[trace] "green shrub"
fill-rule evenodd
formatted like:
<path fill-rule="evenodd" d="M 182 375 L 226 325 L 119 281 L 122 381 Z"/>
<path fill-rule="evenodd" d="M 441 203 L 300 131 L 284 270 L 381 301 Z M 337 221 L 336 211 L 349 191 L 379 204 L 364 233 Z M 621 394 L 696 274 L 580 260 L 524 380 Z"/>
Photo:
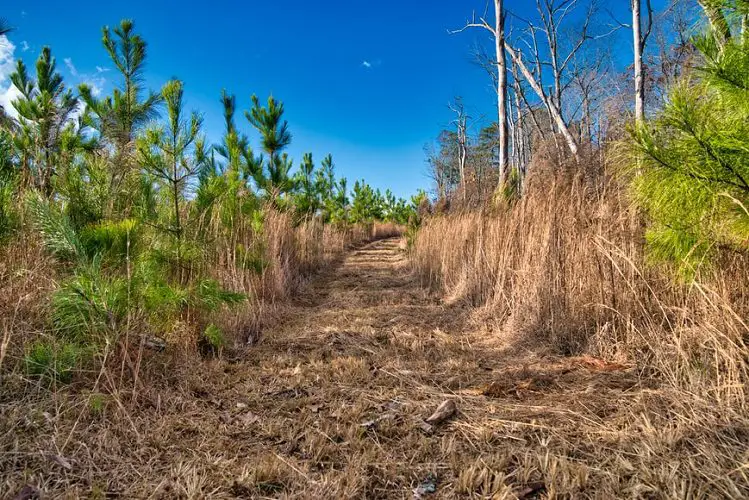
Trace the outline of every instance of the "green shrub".
<path fill-rule="evenodd" d="M 71 278 L 63 282 L 58 290 L 52 295 L 52 316 L 55 327 L 63 337 L 88 344 L 99 344 L 117 331 L 119 322 L 125 314 L 127 306 L 127 284 L 124 279 L 104 275 L 99 263 L 96 259 L 92 264 L 80 266 Z"/>
<path fill-rule="evenodd" d="M 267 262 L 264 256 L 264 246 L 261 241 L 256 241 L 252 248 L 248 249 L 243 244 L 237 244 L 236 251 L 237 258 L 240 268 L 253 271 L 256 274 L 260 275 L 267 266 Z"/>
<path fill-rule="evenodd" d="M 68 217 L 63 214 L 55 204 L 45 199 L 38 191 L 31 191 L 26 197 L 26 208 L 35 227 L 42 236 L 45 246 L 49 251 L 60 259 L 73 261 L 84 257 L 85 252 L 78 235 Z"/>
<path fill-rule="evenodd" d="M 203 340 L 214 354 L 220 354 L 228 343 L 223 331 L 211 322 L 206 328 L 203 334 Z"/>
<path fill-rule="evenodd" d="M 137 229 L 137 221 L 133 219 L 126 219 L 119 221 L 103 221 L 94 225 L 90 225 L 81 230 L 81 242 L 89 256 L 104 255 L 114 262 L 119 262 L 124 260 L 129 252 L 132 253 Z"/>
<path fill-rule="evenodd" d="M 90 414 L 94 417 L 98 417 L 102 415 L 106 407 L 106 399 L 105 395 L 98 393 L 92 393 L 89 397 L 88 402 Z"/>
<path fill-rule="evenodd" d="M 14 185 L 0 181 L 0 243 L 7 241 L 18 225 L 18 218 L 13 205 L 13 201 Z"/>
<path fill-rule="evenodd" d="M 69 383 L 72 379 L 73 374 L 82 359 L 84 354 L 83 350 L 78 344 L 72 343 L 63 343 L 61 344 L 44 341 L 34 343 L 28 350 L 24 358 L 26 370 L 29 375 L 54 381 L 65 383 Z"/>

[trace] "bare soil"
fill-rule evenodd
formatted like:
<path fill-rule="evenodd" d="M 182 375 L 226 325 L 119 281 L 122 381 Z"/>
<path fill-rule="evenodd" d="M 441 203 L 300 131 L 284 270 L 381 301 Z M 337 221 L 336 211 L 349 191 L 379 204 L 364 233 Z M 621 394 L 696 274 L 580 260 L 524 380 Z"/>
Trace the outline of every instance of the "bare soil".
<path fill-rule="evenodd" d="M 501 343 L 460 304 L 447 304 L 420 286 L 397 239 L 386 239 L 351 252 L 339 265 L 314 278 L 297 297 L 279 311 L 280 320 L 246 351 L 174 370 L 161 382 L 139 390 L 135 403 L 131 394 L 101 396 L 72 388 L 56 391 L 53 401 L 41 388 L 22 404 L 0 399 L 0 492 L 11 498 L 23 491 L 47 498 L 428 498 L 679 497 L 674 485 L 683 485 L 682 494 L 711 496 L 708 478 L 689 478 L 702 459 L 691 450 L 688 429 L 656 421 L 667 400 L 662 393 L 643 386 L 635 370 L 589 357 L 563 358 L 543 354 L 543 345 L 532 353 Z M 424 422 L 446 399 L 455 402 L 456 411 L 440 422 Z"/>

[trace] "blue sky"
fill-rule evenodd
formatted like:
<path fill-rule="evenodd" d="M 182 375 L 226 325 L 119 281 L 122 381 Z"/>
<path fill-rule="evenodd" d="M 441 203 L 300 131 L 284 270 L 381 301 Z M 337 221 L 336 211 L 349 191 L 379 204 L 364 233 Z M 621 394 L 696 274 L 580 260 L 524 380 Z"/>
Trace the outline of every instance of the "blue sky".
<path fill-rule="evenodd" d="M 270 93 L 284 102 L 294 140 L 289 151 L 297 163 L 304 152 L 311 151 L 318 163 L 326 153 L 332 152 L 338 172 L 352 180 L 363 177 L 375 187 L 390 188 L 401 197 L 429 187 L 423 149 L 452 119 L 446 103 L 461 94 L 472 116 L 493 118 L 495 101 L 487 74 L 472 61 L 471 50 L 478 43 L 488 43 L 487 34 L 479 30 L 450 35 L 447 30 L 461 27 L 474 9 L 484 11 L 484 0 L 372 0 L 303 1 L 295 0 L 230 2 L 221 0 L 197 2 L 131 0 L 127 2 L 4 1 L 0 15 L 18 28 L 9 36 L 15 50 L 4 62 L 0 54 L 0 91 L 7 88 L 8 60 L 21 57 L 30 65 L 43 45 L 51 46 L 61 71 L 71 85 L 86 81 L 109 93 L 115 74 L 100 41 L 102 25 L 115 25 L 123 18 L 134 18 L 138 30 L 149 44 L 147 84 L 155 90 L 173 76 L 184 80 L 189 107 L 203 112 L 208 138 L 218 140 L 222 127 L 221 109 L 218 100 L 222 87 L 237 95 L 239 108 L 246 109 L 254 92 L 263 100 Z M 624 20 L 629 2 L 621 0 L 602 1 Z M 508 7 L 529 16 L 530 1 L 506 0 Z M 617 35 L 611 43 L 622 43 L 621 57 L 630 57 L 629 39 Z M 242 116 L 238 121 L 247 133 L 251 129 Z"/>

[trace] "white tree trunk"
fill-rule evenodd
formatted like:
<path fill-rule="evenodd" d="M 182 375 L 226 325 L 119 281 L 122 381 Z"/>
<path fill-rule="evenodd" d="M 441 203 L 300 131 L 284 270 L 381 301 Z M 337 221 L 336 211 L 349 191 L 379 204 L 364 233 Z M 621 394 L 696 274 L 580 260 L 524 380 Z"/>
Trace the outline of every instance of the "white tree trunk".
<path fill-rule="evenodd" d="M 645 96 L 643 66 L 643 51 L 644 47 L 642 34 L 641 13 L 641 0 L 631 0 L 632 6 L 632 26 L 634 45 L 634 72 L 635 94 L 635 118 L 637 124 L 641 124 L 644 120 L 645 108 Z"/>
<path fill-rule="evenodd" d="M 458 131 L 459 149 L 459 165 L 462 189 L 462 196 L 464 205 L 467 199 L 467 185 L 466 181 L 465 170 L 467 159 L 467 134 L 465 118 L 466 117 L 462 116 L 459 119 Z"/>
<path fill-rule="evenodd" d="M 504 13 L 503 0 L 495 0 L 495 43 L 498 75 L 497 85 L 498 122 L 499 144 L 499 185 L 502 186 L 507 180 L 509 165 L 509 146 L 508 127 L 507 104 L 507 66 L 505 48 Z"/>
<path fill-rule="evenodd" d="M 523 117 L 522 103 L 520 93 L 520 82 L 515 75 L 514 81 L 515 107 L 516 105 L 515 140 L 514 147 L 516 162 L 515 167 L 517 171 L 519 193 L 522 194 L 526 170 L 526 162 L 525 153 L 526 149 L 525 138 L 526 129 Z"/>
<path fill-rule="evenodd" d="M 543 102 L 547 108 L 557 128 L 564 138 L 570 151 L 575 158 L 575 160 L 579 160 L 579 147 L 570 129 L 557 106 L 553 103 L 551 98 L 546 93 L 534 76 L 526 66 L 518 52 L 508 45 L 505 45 L 506 50 L 520 70 L 526 80 L 537 95 Z"/>

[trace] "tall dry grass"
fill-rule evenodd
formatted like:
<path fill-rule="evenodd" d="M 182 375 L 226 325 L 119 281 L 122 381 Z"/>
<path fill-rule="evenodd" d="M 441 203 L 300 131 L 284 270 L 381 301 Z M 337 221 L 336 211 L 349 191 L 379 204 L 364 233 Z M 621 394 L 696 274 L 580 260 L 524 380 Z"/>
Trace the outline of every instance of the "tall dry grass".
<path fill-rule="evenodd" d="M 599 485 L 602 497 L 626 496 L 656 498 L 745 498 L 749 488 L 746 447 L 749 412 L 747 393 L 749 381 L 749 324 L 749 255 L 725 251 L 715 266 L 702 268 L 692 283 L 677 282 L 668 271 L 649 262 L 645 251 L 643 221 L 627 200 L 626 192 L 616 181 L 587 179 L 561 172 L 556 176 L 532 179 L 526 196 L 512 208 L 486 213 L 455 214 L 428 219 L 418 233 L 412 253 L 414 267 L 424 283 L 442 292 L 449 300 L 470 302 L 483 321 L 493 317 L 497 337 L 522 353 L 589 354 L 619 362 L 618 366 L 630 366 L 639 383 L 616 398 L 617 418 L 600 417 L 593 411 L 594 427 L 581 420 L 571 427 L 554 427 L 556 443 L 567 443 L 573 451 L 556 452 L 575 457 L 587 449 L 599 454 L 600 473 L 615 478 L 631 478 L 639 489 L 617 490 L 615 482 Z M 580 402 L 583 408 L 597 408 L 601 400 L 618 389 L 600 381 Z M 574 475 L 573 467 L 559 466 L 559 475 Z M 571 405 L 564 395 L 557 405 Z"/>
<path fill-rule="evenodd" d="M 311 275 L 333 265 L 352 247 L 374 240 L 402 234 L 404 229 L 392 223 L 376 222 L 365 224 L 325 224 L 318 218 L 312 218 L 300 224 L 295 224 L 290 214 L 269 210 L 265 214 L 263 228 L 259 234 L 250 230 L 236 231 L 229 240 L 217 245 L 207 272 L 217 278 L 228 289 L 246 294 L 249 299 L 247 303 L 228 314 L 219 315 L 215 321 L 238 342 L 254 342 L 266 321 L 272 320 L 275 304 L 295 293 Z M 238 247 L 249 249 L 259 249 L 262 260 L 262 272 L 248 270 L 242 257 L 233 250 Z"/>
<path fill-rule="evenodd" d="M 2 371 L 5 364 L 19 360 L 24 346 L 28 341 L 45 335 L 46 318 L 48 314 L 48 297 L 57 286 L 59 274 L 52 257 L 46 254 L 40 240 L 31 234 L 23 233 L 12 244 L 0 248 L 0 330 L 2 334 L 2 342 L 0 346 L 0 382 L 3 375 Z"/>
<path fill-rule="evenodd" d="M 749 307 L 749 256 L 726 252 L 717 265 L 701 270 L 697 281 L 687 284 L 676 281 L 668 272 L 649 263 L 645 254 L 642 219 L 627 199 L 626 192 L 616 181 L 585 178 L 560 171 L 556 176 L 530 179 L 526 195 L 513 207 L 490 213 L 469 213 L 435 217 L 426 221 L 416 237 L 412 261 L 423 282 L 442 291 L 451 301 L 467 301 L 495 319 L 498 332 L 520 346 L 549 348 L 560 354 L 589 353 L 611 359 L 634 362 L 645 373 L 651 374 L 674 389 L 698 396 L 694 402 L 743 410 L 746 404 L 746 384 L 749 380 L 746 342 L 749 330 L 745 320 Z"/>

